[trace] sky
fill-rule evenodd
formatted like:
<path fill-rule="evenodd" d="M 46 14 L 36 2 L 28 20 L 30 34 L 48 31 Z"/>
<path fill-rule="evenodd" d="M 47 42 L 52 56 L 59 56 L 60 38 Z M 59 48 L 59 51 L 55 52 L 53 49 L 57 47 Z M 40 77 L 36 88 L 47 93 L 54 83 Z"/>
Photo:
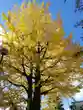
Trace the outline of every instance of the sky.
<path fill-rule="evenodd" d="M 77 21 L 83 18 L 83 17 L 82 13 L 78 12 L 75 13 L 74 10 L 75 12 L 75 0 L 68 0 L 64 5 L 64 0 L 45 0 L 45 2 L 50 1 L 51 1 L 51 5 L 49 9 L 52 15 L 52 18 L 55 19 L 56 19 L 57 14 L 59 13 L 61 14 L 62 22 L 63 20 L 63 25 L 65 32 L 65 36 L 67 37 L 72 31 L 73 36 L 73 40 L 81 44 L 82 46 L 83 44 L 83 43 L 80 38 L 82 35 L 82 30 L 79 26 L 79 28 L 75 28 L 75 26 L 74 26 Z M 13 5 L 16 4 L 20 5 L 23 1 L 24 0 L 0 0 L 0 24 L 3 24 L 3 21 L 1 16 L 2 12 L 8 13 L 7 12 L 7 11 L 12 9 Z M 76 100 L 82 100 L 83 96 L 83 90 L 80 90 L 82 91 L 74 96 Z M 64 103 L 66 103 L 65 109 L 66 107 L 66 110 L 68 109 L 68 104 L 69 103 L 70 103 L 70 99 L 64 99 Z M 66 102 L 67 102 L 68 102 L 67 104 Z"/>

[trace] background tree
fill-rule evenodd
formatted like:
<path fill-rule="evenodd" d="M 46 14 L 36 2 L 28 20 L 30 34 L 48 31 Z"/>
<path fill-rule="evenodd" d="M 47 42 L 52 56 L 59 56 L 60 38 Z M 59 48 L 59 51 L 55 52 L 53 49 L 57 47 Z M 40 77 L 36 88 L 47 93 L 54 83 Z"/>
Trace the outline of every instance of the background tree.
<path fill-rule="evenodd" d="M 81 48 L 79 44 L 74 44 L 72 41 L 72 33 L 68 38 L 64 38 L 64 31 L 62 25 L 62 21 L 59 14 L 56 20 L 52 20 L 51 15 L 48 10 L 48 4 L 44 5 L 44 3 L 40 4 L 37 4 L 37 2 L 28 2 L 28 4 L 22 4 L 21 7 L 15 7 L 13 11 L 9 11 L 7 17 L 3 12 L 3 16 L 6 21 L 6 27 L 4 27 L 3 44 L 3 46 L 7 48 L 8 50 L 8 55 L 4 58 L 2 63 L 0 66 L 3 67 L 3 74 L 4 72 L 8 73 L 8 76 L 7 81 L 14 85 L 19 86 L 21 90 L 25 91 L 26 93 L 26 98 L 24 98 L 26 102 L 27 106 L 26 110 L 32 110 L 35 108 L 36 110 L 40 110 L 41 104 L 41 95 L 48 95 L 48 104 L 57 102 L 57 96 L 62 95 L 66 96 L 70 96 L 79 90 L 82 86 L 83 78 L 83 73 L 82 75 L 83 69 L 80 65 L 82 64 L 82 58 L 78 53 L 81 51 L 82 47 Z M 81 83 L 78 85 L 73 85 L 74 80 L 75 81 L 79 81 Z M 35 14 L 34 12 L 35 9 Z"/>
<path fill-rule="evenodd" d="M 64 110 L 63 103 L 60 97 L 58 101 L 58 102 L 55 108 L 55 110 Z"/>
<path fill-rule="evenodd" d="M 0 81 L 0 99 L 1 103 L 0 104 L 0 108 L 6 108 L 4 109 L 9 108 L 11 109 L 14 110 L 12 109 L 17 110 L 22 110 L 23 106 L 25 102 L 24 98 L 23 97 L 23 90 L 22 90 L 18 87 L 15 86 L 17 85 L 13 85 L 7 81 L 6 82 L 7 78 L 6 76 L 6 79 L 4 74 L 3 78 L 1 75 L 0 78 L 1 78 Z"/>
<path fill-rule="evenodd" d="M 75 0 L 75 12 L 79 12 L 78 11 L 82 13 L 83 9 L 83 0 Z M 80 20 L 79 19 L 75 25 L 75 27 L 81 26 L 79 27 L 83 28 L 83 19 Z M 65 4 L 68 0 L 64 0 Z M 72 9 L 72 11 L 73 11 L 73 10 Z"/>
<path fill-rule="evenodd" d="M 83 9 L 83 1 L 81 0 L 75 0 L 76 5 L 75 3 L 76 12 L 78 9 L 78 11 L 82 11 Z M 69 0 L 64 0 L 64 4 L 65 3 Z"/>
<path fill-rule="evenodd" d="M 55 110 L 64 110 L 63 105 L 60 101 L 57 105 L 57 107 L 55 107 Z"/>

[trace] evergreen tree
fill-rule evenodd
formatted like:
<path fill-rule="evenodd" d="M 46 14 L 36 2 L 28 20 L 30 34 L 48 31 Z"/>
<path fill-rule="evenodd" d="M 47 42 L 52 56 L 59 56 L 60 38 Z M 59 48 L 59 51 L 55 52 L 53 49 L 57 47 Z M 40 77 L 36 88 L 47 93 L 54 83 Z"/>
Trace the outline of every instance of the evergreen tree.
<path fill-rule="evenodd" d="M 64 110 L 63 104 L 62 100 L 60 100 L 55 108 L 55 110 Z"/>

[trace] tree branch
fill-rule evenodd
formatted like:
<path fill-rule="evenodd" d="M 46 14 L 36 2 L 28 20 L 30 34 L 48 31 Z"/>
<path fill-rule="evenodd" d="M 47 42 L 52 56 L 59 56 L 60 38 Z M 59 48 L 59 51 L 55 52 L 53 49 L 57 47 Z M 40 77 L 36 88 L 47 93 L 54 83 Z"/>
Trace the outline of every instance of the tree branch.
<path fill-rule="evenodd" d="M 45 71 L 50 68 L 53 68 L 59 61 L 60 63 L 61 58 L 59 58 L 59 59 L 49 66 L 48 66 L 39 72 L 41 72 L 41 73 Z"/>
<path fill-rule="evenodd" d="M 24 58 L 22 58 L 22 63 L 23 73 L 26 74 L 25 68 L 24 65 Z"/>
<path fill-rule="evenodd" d="M 52 87 L 52 88 L 43 92 L 41 92 L 41 95 L 45 95 L 49 93 L 51 90 L 55 89 L 55 87 Z"/>
<path fill-rule="evenodd" d="M 52 79 L 48 80 L 50 79 L 46 79 L 45 81 L 41 82 L 41 88 L 42 86 L 46 86 L 50 84 L 52 84 L 50 83 L 54 80 Z"/>
<path fill-rule="evenodd" d="M 48 43 L 49 42 L 47 42 L 45 50 L 41 59 L 41 62 L 43 60 L 47 51 Z"/>
<path fill-rule="evenodd" d="M 48 76 L 48 78 L 43 81 L 41 81 L 41 85 L 43 83 L 45 83 L 49 80 L 50 76 Z"/>
<path fill-rule="evenodd" d="M 8 81 L 8 82 L 17 87 L 23 87 L 27 93 L 27 91 L 28 91 L 26 87 L 25 86 L 21 84 L 17 84 L 9 80 Z"/>
<path fill-rule="evenodd" d="M 50 77 L 49 75 L 48 78 L 43 81 L 41 81 L 41 88 L 43 84 L 44 85 L 49 82 L 53 81 L 53 79 L 49 79 Z"/>
<path fill-rule="evenodd" d="M 8 66 L 14 69 L 18 72 L 22 74 L 23 74 L 23 72 L 11 64 L 7 63 L 6 63 Z"/>

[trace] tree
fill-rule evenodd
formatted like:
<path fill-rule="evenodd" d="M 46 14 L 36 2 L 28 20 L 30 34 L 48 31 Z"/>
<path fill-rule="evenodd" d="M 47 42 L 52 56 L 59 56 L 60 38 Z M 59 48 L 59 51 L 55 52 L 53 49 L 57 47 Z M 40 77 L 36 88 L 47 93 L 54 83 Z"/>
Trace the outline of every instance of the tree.
<path fill-rule="evenodd" d="M 0 100 L 1 104 L 0 102 L 0 108 L 6 108 L 4 109 L 9 108 L 11 109 L 9 110 L 14 110 L 12 109 L 17 110 L 24 110 L 22 109 L 23 107 L 21 106 L 25 105 L 21 103 L 25 103 L 25 101 L 23 97 L 23 90 L 22 90 L 19 88 L 13 85 L 7 81 L 6 82 L 6 78 L 3 79 L 1 75 L 0 77 L 1 78 L 0 81 Z"/>
<path fill-rule="evenodd" d="M 83 10 L 83 1 L 81 0 L 76 0 L 76 10 L 82 12 Z M 77 27 L 80 26 L 82 29 L 83 27 L 83 19 L 82 19 L 78 21 L 77 22 L 75 26 Z"/>
<path fill-rule="evenodd" d="M 80 11 L 78 12 L 82 12 L 83 10 L 83 1 L 81 0 L 75 0 L 75 12 Z M 78 20 L 75 25 L 75 27 L 81 26 L 79 27 L 83 28 L 83 19 L 79 20 Z M 68 0 L 64 0 L 65 4 Z"/>
<path fill-rule="evenodd" d="M 61 102 L 59 104 L 58 102 L 58 107 L 56 108 L 55 106 L 55 110 L 64 110 L 63 105 Z"/>
<path fill-rule="evenodd" d="M 77 109 L 76 108 L 75 104 L 71 104 L 73 105 L 70 105 L 70 109 L 73 110 Z"/>
<path fill-rule="evenodd" d="M 61 99 L 62 98 L 59 98 L 58 103 L 55 108 L 55 110 L 64 110 L 63 103 Z"/>
<path fill-rule="evenodd" d="M 83 11 L 83 1 L 81 0 L 76 0 L 76 9 L 79 11 Z"/>
<path fill-rule="evenodd" d="M 83 11 L 83 1 L 81 0 L 75 0 L 75 6 L 76 10 L 75 11 L 79 10 L 77 11 Z M 64 0 L 64 4 L 65 3 L 69 0 Z"/>
<path fill-rule="evenodd" d="M 79 67 L 82 63 L 82 57 L 78 54 L 81 50 L 83 48 L 79 45 L 72 42 L 72 33 L 68 38 L 64 38 L 64 31 L 62 25 L 62 21 L 59 14 L 56 20 L 52 20 L 51 16 L 48 10 L 48 4 L 44 5 L 44 3 L 40 4 L 40 5 L 35 2 L 28 2 L 28 4 L 22 4 L 20 8 L 19 7 L 13 8 L 16 10 L 10 11 L 9 11 L 7 16 L 3 12 L 3 16 L 6 22 L 6 27 L 4 27 L 3 43 L 3 47 L 6 47 L 8 50 L 8 54 L 3 60 L 2 64 L 0 65 L 4 72 L 8 73 L 8 82 L 18 87 L 23 90 L 23 93 L 25 91 L 27 96 L 26 99 L 24 98 L 26 102 L 27 106 L 26 110 L 32 110 L 35 108 L 36 110 L 40 110 L 41 104 L 41 95 L 48 95 L 49 99 L 48 98 L 48 103 L 53 103 L 57 102 L 57 96 L 59 95 L 70 96 L 76 92 L 77 91 L 82 87 L 82 80 L 83 76 L 82 72 L 83 68 Z M 79 81 L 81 83 L 78 85 L 73 85 L 74 80 L 75 81 Z"/>

